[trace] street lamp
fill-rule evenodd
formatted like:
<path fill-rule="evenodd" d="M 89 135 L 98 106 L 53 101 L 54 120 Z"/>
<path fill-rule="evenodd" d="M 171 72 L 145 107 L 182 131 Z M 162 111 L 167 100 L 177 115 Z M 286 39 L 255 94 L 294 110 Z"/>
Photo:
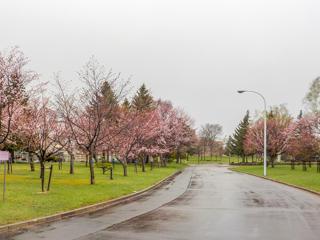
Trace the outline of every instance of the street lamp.
<path fill-rule="evenodd" d="M 265 97 L 260 93 L 255 91 L 243 90 L 238 90 L 239 95 L 240 94 L 248 92 L 249 93 L 253 93 L 260 96 L 263 100 L 264 104 L 264 176 L 267 176 L 267 105 Z"/>

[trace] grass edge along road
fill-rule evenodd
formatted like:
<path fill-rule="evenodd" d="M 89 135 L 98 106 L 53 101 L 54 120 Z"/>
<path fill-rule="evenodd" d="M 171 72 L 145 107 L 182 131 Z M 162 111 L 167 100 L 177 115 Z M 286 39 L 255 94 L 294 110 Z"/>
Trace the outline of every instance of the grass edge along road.
<path fill-rule="evenodd" d="M 317 173 L 316 168 L 314 165 L 310 168 L 308 167 L 307 171 L 302 171 L 301 166 L 296 166 L 295 170 L 291 170 L 291 167 L 287 165 L 277 165 L 273 168 L 269 167 L 267 170 L 267 176 L 266 178 L 293 185 L 300 187 L 320 193 L 320 173 Z M 230 167 L 230 171 L 231 170 L 238 172 L 251 174 L 263 177 L 263 166 L 237 166 L 235 167 Z"/>
<path fill-rule="evenodd" d="M 139 169 L 138 174 L 134 173 L 134 166 L 128 165 L 128 177 L 122 176 L 122 165 L 116 165 L 114 172 L 114 180 L 110 180 L 108 172 L 103 176 L 101 169 L 96 168 L 96 185 L 89 185 L 89 169 L 82 163 L 75 164 L 75 175 L 69 175 L 69 164 L 64 162 L 62 170 L 58 170 L 57 164 L 54 164 L 54 168 L 51 188 L 50 192 L 41 193 L 39 173 L 39 166 L 36 165 L 36 172 L 30 172 L 29 164 L 14 164 L 13 169 L 13 174 L 7 176 L 7 185 L 6 202 L 0 202 L 0 226 L 7 224 L 19 222 L 36 218 L 48 216 L 70 210 L 106 201 L 130 194 L 147 188 L 178 171 L 183 169 L 186 165 L 171 163 L 166 168 L 155 168 L 151 171 L 148 167 L 145 173 Z M 2 178 L 0 184 L 2 189 Z"/>
<path fill-rule="evenodd" d="M 193 156 L 189 156 L 189 157 L 188 161 L 184 161 L 187 162 L 189 164 L 228 164 L 232 162 L 238 162 L 239 160 L 237 157 L 233 156 L 231 157 L 223 155 L 224 156 L 215 156 L 209 157 L 211 156 L 206 156 L 202 158 L 197 158 L 199 157 L 195 155 Z"/>

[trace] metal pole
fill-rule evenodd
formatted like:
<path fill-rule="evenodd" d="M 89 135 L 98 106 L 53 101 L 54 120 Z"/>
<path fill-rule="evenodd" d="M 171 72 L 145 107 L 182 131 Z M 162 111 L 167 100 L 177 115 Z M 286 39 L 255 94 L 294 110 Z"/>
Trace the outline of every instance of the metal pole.
<path fill-rule="evenodd" d="M 7 162 L 3 161 L 4 165 L 4 174 L 3 189 L 3 203 L 5 201 L 5 197 L 6 187 L 6 163 Z"/>
<path fill-rule="evenodd" d="M 52 163 L 50 169 L 48 184 L 47 187 L 47 191 L 51 190 L 50 189 L 52 175 L 53 167 Z"/>
<path fill-rule="evenodd" d="M 264 104 L 264 175 L 266 178 L 267 174 L 267 115 L 266 102 L 264 97 L 263 96 Z"/>
<path fill-rule="evenodd" d="M 263 100 L 264 106 L 264 165 L 264 170 L 263 175 L 266 176 L 267 176 L 267 105 L 265 97 L 260 93 L 255 91 L 241 90 L 239 90 L 238 93 L 243 93 L 247 92 L 256 94 L 260 96 Z"/>

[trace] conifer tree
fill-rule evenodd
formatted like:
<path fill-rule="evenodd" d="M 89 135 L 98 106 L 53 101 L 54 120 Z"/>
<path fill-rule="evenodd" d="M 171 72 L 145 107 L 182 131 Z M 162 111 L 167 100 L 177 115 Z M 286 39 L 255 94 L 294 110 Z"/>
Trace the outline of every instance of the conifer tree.
<path fill-rule="evenodd" d="M 133 108 L 139 111 L 142 111 L 147 110 L 152 108 L 154 104 L 153 98 L 149 91 L 146 87 L 144 83 L 139 89 L 133 99 L 131 104 Z"/>
<path fill-rule="evenodd" d="M 245 116 L 236 129 L 231 141 L 232 147 L 232 153 L 242 157 L 243 162 L 245 160 L 245 156 L 244 145 L 245 137 L 249 127 L 249 123 L 250 115 L 249 117 L 249 112 L 248 110 Z"/>
<path fill-rule="evenodd" d="M 225 151 L 226 155 L 230 155 L 229 156 L 233 154 L 233 148 L 234 150 L 232 142 L 233 140 L 232 136 L 229 136 L 227 141 L 226 144 Z"/>
<path fill-rule="evenodd" d="M 126 98 L 125 98 L 122 104 L 122 107 L 125 109 L 130 109 L 131 105 L 128 99 Z"/>
<path fill-rule="evenodd" d="M 114 91 L 113 90 L 109 82 L 108 81 L 104 81 L 101 87 L 101 95 L 102 99 L 107 106 L 117 105 L 117 98 Z"/>

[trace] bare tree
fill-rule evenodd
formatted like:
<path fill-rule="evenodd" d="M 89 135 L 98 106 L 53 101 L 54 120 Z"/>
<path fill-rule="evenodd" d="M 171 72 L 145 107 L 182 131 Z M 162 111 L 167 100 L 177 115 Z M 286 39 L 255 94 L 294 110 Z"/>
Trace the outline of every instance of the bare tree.
<path fill-rule="evenodd" d="M 216 145 L 216 141 L 219 136 L 221 136 L 222 132 L 222 126 L 218 124 L 211 124 L 207 123 L 201 127 L 200 133 L 200 137 L 202 141 L 204 150 L 205 151 L 207 145 L 209 147 L 211 160 L 212 160 L 213 154 L 214 149 Z"/>
<path fill-rule="evenodd" d="M 320 77 L 318 77 L 314 80 L 313 80 L 310 86 L 309 90 L 306 95 L 304 99 L 304 102 L 306 106 L 307 110 L 308 110 L 315 113 L 319 113 L 320 111 Z"/>
<path fill-rule="evenodd" d="M 106 72 L 104 66 L 100 65 L 96 59 L 93 56 L 86 65 L 78 73 L 79 78 L 83 85 L 83 87 L 72 93 L 67 93 L 67 92 L 59 79 L 57 77 L 57 81 L 59 92 L 56 96 L 56 100 L 60 114 L 64 120 L 70 131 L 72 138 L 80 149 L 89 155 L 90 181 L 91 185 L 95 183 L 94 170 L 94 160 L 96 160 L 97 149 L 109 139 L 107 128 L 109 127 L 110 121 L 114 119 L 119 100 L 123 97 L 125 87 L 128 82 L 122 82 L 120 78 L 120 74 L 114 74 L 112 71 Z M 112 101 L 106 101 L 103 95 L 103 86 L 107 83 L 113 91 Z"/>

